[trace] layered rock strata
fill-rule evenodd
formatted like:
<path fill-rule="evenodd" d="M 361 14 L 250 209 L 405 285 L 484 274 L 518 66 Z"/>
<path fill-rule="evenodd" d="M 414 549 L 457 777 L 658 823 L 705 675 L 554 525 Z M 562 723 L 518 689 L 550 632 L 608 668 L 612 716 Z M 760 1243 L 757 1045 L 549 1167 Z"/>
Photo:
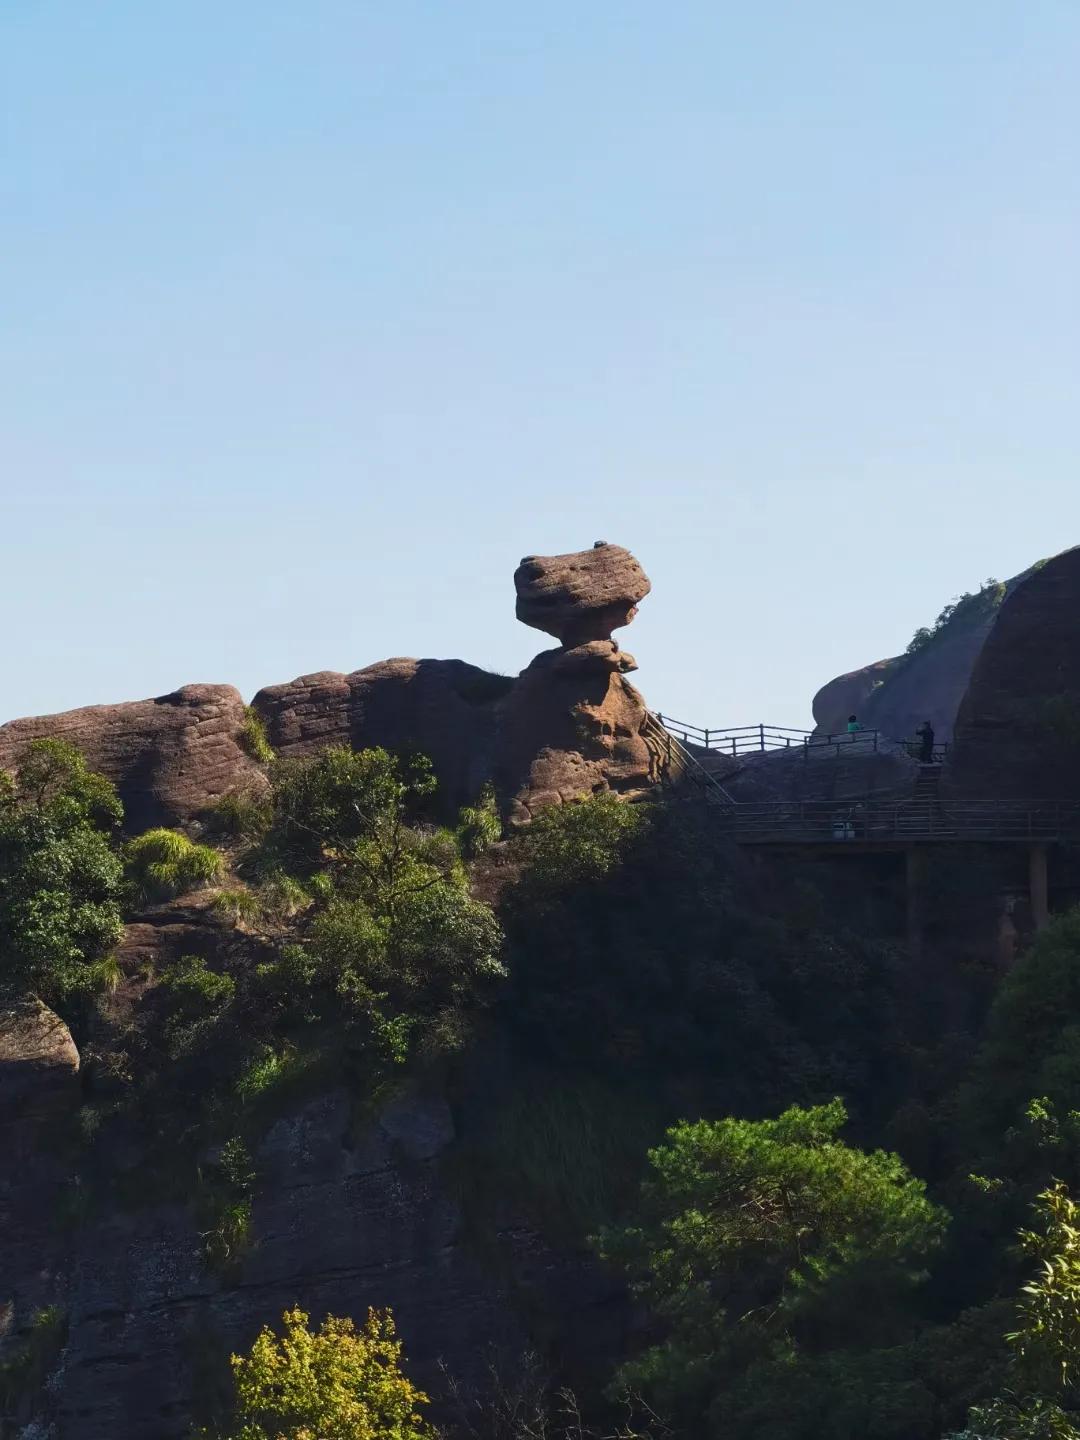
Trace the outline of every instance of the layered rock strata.
<path fill-rule="evenodd" d="M 130 829 L 186 823 L 211 806 L 223 794 L 238 787 L 259 773 L 242 745 L 245 707 L 241 694 L 229 685 L 191 684 L 165 696 L 134 702 L 86 707 L 54 715 L 16 720 L 0 726 L 0 769 L 13 769 L 32 739 L 59 738 L 71 742 L 82 752 L 90 766 L 117 784 Z"/>
<path fill-rule="evenodd" d="M 593 640 L 609 640 L 614 629 L 630 624 L 637 612 L 637 604 L 651 591 L 651 584 L 635 557 L 622 547 L 599 541 L 589 550 L 550 557 L 532 556 L 523 558 L 514 576 L 517 595 L 516 614 L 521 622 L 555 636 L 567 650 Z"/>

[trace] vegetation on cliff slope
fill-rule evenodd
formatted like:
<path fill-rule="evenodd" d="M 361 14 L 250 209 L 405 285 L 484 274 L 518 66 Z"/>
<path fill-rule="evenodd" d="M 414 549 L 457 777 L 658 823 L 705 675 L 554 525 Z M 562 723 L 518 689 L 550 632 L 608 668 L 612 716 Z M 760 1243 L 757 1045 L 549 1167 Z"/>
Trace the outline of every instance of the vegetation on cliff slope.
<path fill-rule="evenodd" d="M 1080 1183 L 1080 918 L 1062 915 L 1026 950 L 986 1011 L 987 971 L 939 962 L 916 973 L 902 943 L 902 908 L 888 878 L 750 864 L 692 807 L 637 807 L 605 796 L 548 812 L 520 837 L 499 846 L 492 797 L 480 797 L 451 830 L 431 823 L 431 767 L 377 750 L 331 749 L 302 762 L 272 762 L 266 795 L 245 799 L 197 878 L 215 886 L 202 949 L 126 975 L 118 1002 L 101 995 L 124 906 L 154 886 L 153 865 L 177 865 L 164 889 L 179 888 L 181 863 L 206 840 L 139 838 L 120 847 L 116 793 L 63 744 L 39 741 L 0 797 L 0 960 L 6 982 L 34 989 L 80 1021 L 88 1042 L 87 1186 L 109 1204 L 112 1124 L 128 1149 L 143 1136 L 136 1201 L 170 1179 L 190 1201 L 209 1261 L 229 1280 L 248 1242 L 260 1130 L 296 1085 L 334 1083 L 368 1106 L 403 1064 L 433 1072 L 453 1103 L 460 1139 L 449 1158 L 474 1236 L 495 1234 L 494 1216 L 510 1204 L 557 1245 L 581 1252 L 590 1237 L 637 1290 L 645 1325 L 595 1365 L 580 1403 L 601 1427 L 615 1373 L 639 1386 L 685 1440 L 935 1440 L 971 1421 L 973 1435 L 1070 1435 L 1076 1406 L 1072 1373 L 1028 1373 L 1034 1341 L 1016 1341 L 1010 1364 L 1004 1335 L 1067 1335 L 1078 1324 L 1071 1193 Z M 1039 1210 L 1041 1273 L 1029 1278 L 1014 1240 L 1033 1202 Z"/>
<path fill-rule="evenodd" d="M 931 626 L 919 627 L 906 648 L 906 656 L 915 655 L 928 648 L 947 631 L 977 625 L 989 616 L 1001 605 L 1006 593 L 1006 584 L 991 577 L 984 581 L 977 591 L 963 593 L 945 605 Z"/>
<path fill-rule="evenodd" d="M 350 1318 L 328 1316 L 317 1330 L 310 1329 L 308 1315 L 296 1307 L 283 1315 L 281 1336 L 265 1326 L 246 1355 L 231 1356 L 234 1391 L 233 1416 L 225 1428 L 201 1432 L 209 1440 L 435 1440 L 435 1431 L 422 1415 L 429 1398 L 409 1381 L 401 1367 L 401 1349 L 391 1313 L 370 1310 L 363 1325 L 358 1328 Z"/>
<path fill-rule="evenodd" d="M 107 980 L 106 958 L 120 937 L 123 872 L 114 838 L 123 811 L 113 786 L 89 770 L 77 749 L 57 739 L 33 741 L 14 778 L 0 771 L 0 980 L 30 986 L 49 1002 L 63 1007 Z"/>

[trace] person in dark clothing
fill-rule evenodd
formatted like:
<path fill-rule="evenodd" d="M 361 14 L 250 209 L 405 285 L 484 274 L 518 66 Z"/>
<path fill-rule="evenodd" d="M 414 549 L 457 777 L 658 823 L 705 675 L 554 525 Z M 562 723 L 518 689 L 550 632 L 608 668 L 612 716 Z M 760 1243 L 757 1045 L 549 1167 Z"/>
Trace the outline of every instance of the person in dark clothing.
<path fill-rule="evenodd" d="M 920 743 L 920 763 L 929 764 L 933 762 L 934 754 L 934 742 L 935 734 L 930 721 L 926 720 L 916 733 Z"/>

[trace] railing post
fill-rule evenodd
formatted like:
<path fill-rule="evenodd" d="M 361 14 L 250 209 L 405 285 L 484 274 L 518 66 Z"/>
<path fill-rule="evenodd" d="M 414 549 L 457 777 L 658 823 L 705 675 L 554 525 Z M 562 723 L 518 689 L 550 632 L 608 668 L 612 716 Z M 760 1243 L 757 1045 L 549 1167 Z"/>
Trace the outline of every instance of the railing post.
<path fill-rule="evenodd" d="M 733 735 L 731 738 L 731 751 L 733 758 L 736 754 L 736 737 Z"/>
<path fill-rule="evenodd" d="M 704 733 L 704 737 L 705 748 L 708 749 L 709 747 L 709 738 L 710 732 L 708 727 L 706 727 Z"/>
<path fill-rule="evenodd" d="M 765 744 L 764 725 L 759 723 L 760 748 L 763 753 L 765 749 Z"/>

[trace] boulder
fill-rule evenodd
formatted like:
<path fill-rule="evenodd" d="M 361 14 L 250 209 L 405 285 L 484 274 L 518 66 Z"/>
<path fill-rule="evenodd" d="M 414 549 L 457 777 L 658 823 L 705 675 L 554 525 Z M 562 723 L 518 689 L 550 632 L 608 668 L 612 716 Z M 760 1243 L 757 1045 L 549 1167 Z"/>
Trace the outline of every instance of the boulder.
<path fill-rule="evenodd" d="M 67 1025 L 37 997 L 9 997 L 0 999 L 0 1124 L 45 1119 L 65 1110 L 77 1093 L 76 1081 L 80 1066 L 79 1053 Z"/>
<path fill-rule="evenodd" d="M 449 811 L 473 799 L 490 774 L 498 703 L 513 688 L 514 680 L 456 660 L 394 658 L 346 674 L 322 672 L 259 691 L 252 705 L 264 722 L 271 745 L 282 758 L 308 755 L 330 744 L 346 744 L 358 748 L 382 746 L 397 753 L 420 752 L 432 759 L 440 785 L 440 798 Z"/>
<path fill-rule="evenodd" d="M 598 541 L 592 549 L 552 557 L 530 556 L 523 559 L 513 577 L 517 594 L 516 613 L 519 621 L 557 637 L 566 649 L 591 641 L 609 640 L 613 630 L 629 624 L 635 616 L 638 603 L 650 592 L 651 584 L 637 560 L 626 548 Z"/>
<path fill-rule="evenodd" d="M 261 773 L 242 747 L 245 704 L 235 687 L 194 683 L 155 699 L 110 705 L 91 706 L 48 716 L 15 720 L 0 726 L 0 768 L 14 769 L 29 742 L 41 738 L 58 738 L 71 742 L 82 752 L 91 768 L 114 781 L 125 807 L 125 823 L 133 832 L 155 825 L 182 825 L 210 807 L 224 793 L 251 781 Z"/>

